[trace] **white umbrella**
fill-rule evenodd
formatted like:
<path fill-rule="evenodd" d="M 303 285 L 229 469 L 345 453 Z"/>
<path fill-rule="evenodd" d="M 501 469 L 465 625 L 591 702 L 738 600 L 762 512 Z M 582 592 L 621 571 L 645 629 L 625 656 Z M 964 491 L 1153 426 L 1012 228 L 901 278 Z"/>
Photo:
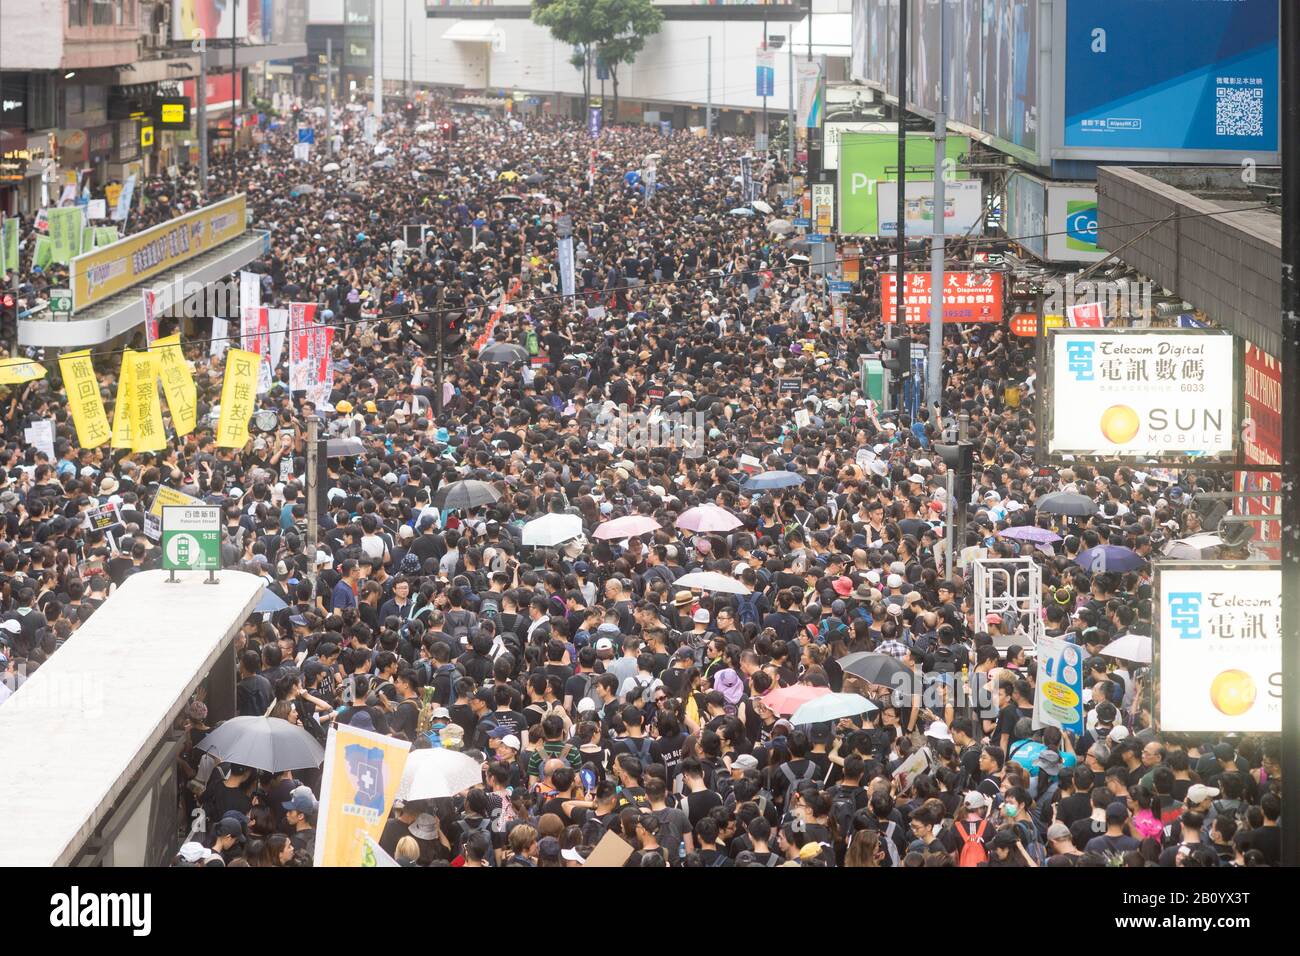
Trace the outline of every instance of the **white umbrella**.
<path fill-rule="evenodd" d="M 415 132 L 418 134 L 428 133 L 437 130 L 437 124 L 432 122 L 422 122 L 415 127 Z"/>
<path fill-rule="evenodd" d="M 736 579 L 722 573 L 705 571 L 688 573 L 677 579 L 674 583 L 675 588 L 694 589 L 744 595 L 752 593 L 745 585 Z"/>
<path fill-rule="evenodd" d="M 568 514 L 550 513 L 528 522 L 523 526 L 521 543 L 525 546 L 544 547 L 554 547 L 583 534 L 582 520 L 580 516 Z"/>
<path fill-rule="evenodd" d="M 1141 664 L 1149 664 L 1152 660 L 1152 641 L 1150 637 L 1133 634 L 1126 634 L 1105 646 L 1101 651 L 1102 655 Z"/>
<path fill-rule="evenodd" d="M 1206 532 L 1189 536 L 1183 539 L 1174 540 L 1167 542 L 1162 550 L 1163 556 L 1173 559 L 1182 559 L 1195 560 L 1205 556 L 1204 552 L 1223 544 L 1222 538 L 1215 534 Z"/>
<path fill-rule="evenodd" d="M 792 232 L 794 228 L 793 224 L 790 220 L 778 218 L 768 222 L 767 226 L 767 230 L 773 234 L 782 235 Z"/>
<path fill-rule="evenodd" d="M 460 752 L 444 748 L 432 748 L 409 752 L 396 797 L 406 802 L 451 797 L 482 783 L 482 770 L 479 762 Z"/>
<path fill-rule="evenodd" d="M 761 200 L 754 200 L 749 204 L 754 208 L 765 214 L 771 214 L 773 211 L 773 207 L 765 201 Z"/>
<path fill-rule="evenodd" d="M 330 162 L 322 166 L 322 172 L 332 172 L 340 170 L 340 165 L 336 162 Z"/>

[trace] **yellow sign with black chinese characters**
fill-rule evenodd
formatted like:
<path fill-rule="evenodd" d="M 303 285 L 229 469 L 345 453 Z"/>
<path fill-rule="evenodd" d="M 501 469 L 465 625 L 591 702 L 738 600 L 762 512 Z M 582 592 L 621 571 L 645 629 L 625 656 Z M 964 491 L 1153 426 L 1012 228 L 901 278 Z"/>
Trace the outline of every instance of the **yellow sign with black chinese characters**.
<path fill-rule="evenodd" d="M 247 229 L 245 196 L 241 194 L 173 219 L 160 225 L 75 257 L 69 265 L 74 313 L 92 304 L 111 297 L 243 234 Z"/>
<path fill-rule="evenodd" d="M 167 445 L 167 438 L 164 430 L 157 384 L 157 372 L 154 355 L 148 352 L 128 352 L 124 357 L 124 363 L 131 363 L 130 382 L 130 422 L 132 437 L 132 451 L 137 452 L 149 452 L 163 450 Z"/>
<path fill-rule="evenodd" d="M 131 415 L 131 391 L 130 374 L 134 366 L 126 359 L 132 353 L 128 350 L 124 355 L 120 368 L 114 407 L 114 412 L 111 436 L 111 447 L 115 449 L 130 449 L 132 442 Z"/>
<path fill-rule="evenodd" d="M 96 448 L 110 438 L 110 432 L 107 417 L 89 350 L 82 350 L 63 354 L 58 358 L 69 407 L 77 433 L 79 445 L 84 448 Z"/>
<path fill-rule="evenodd" d="M 141 126 L 140 135 L 140 141 L 141 147 L 151 147 L 154 143 L 154 127 L 150 125 Z"/>
<path fill-rule="evenodd" d="M 238 349 L 229 349 L 226 354 L 226 361 L 221 401 L 220 415 L 215 443 L 217 447 L 241 448 L 249 441 L 249 422 L 255 410 L 257 383 L 262 357 L 259 353 Z"/>
<path fill-rule="evenodd" d="M 177 437 L 189 434 L 196 427 L 196 389 L 192 374 L 184 357 L 179 333 L 155 340 L 150 351 L 156 358 L 158 371 Z"/>

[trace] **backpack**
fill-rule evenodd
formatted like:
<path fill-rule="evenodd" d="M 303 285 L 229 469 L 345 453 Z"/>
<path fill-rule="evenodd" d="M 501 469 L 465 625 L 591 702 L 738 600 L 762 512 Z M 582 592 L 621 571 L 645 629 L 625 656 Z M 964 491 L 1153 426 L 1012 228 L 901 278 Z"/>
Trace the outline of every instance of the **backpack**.
<path fill-rule="evenodd" d="M 982 842 L 983 837 L 989 823 L 988 819 L 982 819 L 974 835 L 968 834 L 964 823 L 959 821 L 955 826 L 961 845 L 958 867 L 975 867 L 988 860 L 988 854 Z"/>
<path fill-rule="evenodd" d="M 880 842 L 883 846 L 890 860 L 892 868 L 900 866 L 900 853 L 897 842 L 892 838 L 897 829 L 897 821 L 890 820 L 882 834 Z"/>
<path fill-rule="evenodd" d="M 502 606 L 499 598 L 494 592 L 489 592 L 481 595 L 478 612 L 478 615 L 496 623 L 500 617 Z"/>
<path fill-rule="evenodd" d="M 839 840 L 846 840 L 848 834 L 852 833 L 852 821 L 857 808 L 855 802 L 838 783 L 831 791 L 832 800 L 830 818 L 834 823 Z"/>
<path fill-rule="evenodd" d="M 581 693 L 574 701 L 574 705 L 575 711 L 579 702 L 584 699 L 591 697 L 591 693 L 594 682 L 598 675 L 593 672 L 586 674 L 586 679 Z"/>
<path fill-rule="evenodd" d="M 448 612 L 446 616 L 449 636 L 459 642 L 462 637 L 469 639 L 473 637 L 478 631 L 476 615 L 468 611 L 461 610 Z"/>
<path fill-rule="evenodd" d="M 760 617 L 757 598 L 752 594 L 737 596 L 737 619 L 742 627 L 746 624 L 750 623 L 760 627 Z"/>
<path fill-rule="evenodd" d="M 816 772 L 816 766 L 809 760 L 808 765 L 803 773 L 798 775 L 790 768 L 788 763 L 783 763 L 779 765 L 778 769 L 781 774 L 788 782 L 785 794 L 784 805 L 787 809 L 790 805 L 792 796 L 801 784 L 812 780 Z"/>
<path fill-rule="evenodd" d="M 643 770 L 651 761 L 651 750 L 652 742 L 650 738 L 643 736 L 638 738 L 628 737 L 623 738 L 623 742 L 627 747 L 629 752 L 640 760 Z"/>

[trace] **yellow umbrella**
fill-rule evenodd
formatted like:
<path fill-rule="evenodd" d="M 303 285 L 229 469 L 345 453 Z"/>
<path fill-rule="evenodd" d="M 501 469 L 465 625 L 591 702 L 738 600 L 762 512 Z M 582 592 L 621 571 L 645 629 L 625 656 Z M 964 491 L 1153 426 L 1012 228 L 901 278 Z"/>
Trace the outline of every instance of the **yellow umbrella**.
<path fill-rule="evenodd" d="M 518 173 L 514 171 L 507 170 L 499 174 L 499 180 L 511 182 L 518 180 L 520 177 Z"/>
<path fill-rule="evenodd" d="M 0 360 L 0 385 L 9 385 L 22 384 L 44 378 L 47 373 L 46 368 L 32 360 L 20 358 L 6 358 Z"/>

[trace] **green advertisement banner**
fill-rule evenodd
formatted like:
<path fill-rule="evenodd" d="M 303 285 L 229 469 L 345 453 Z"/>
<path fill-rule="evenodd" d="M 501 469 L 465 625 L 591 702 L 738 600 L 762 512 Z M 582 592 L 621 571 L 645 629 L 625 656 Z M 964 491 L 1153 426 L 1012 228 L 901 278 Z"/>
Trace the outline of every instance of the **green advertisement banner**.
<path fill-rule="evenodd" d="M 867 133 L 845 132 L 841 135 L 838 176 L 839 218 L 839 233 L 846 235 L 879 235 L 876 184 L 881 181 L 895 181 L 897 177 L 894 171 L 898 164 L 898 139 L 896 133 Z M 907 167 L 918 167 L 918 171 L 907 173 L 907 180 L 933 180 L 934 144 L 930 135 L 908 135 L 905 150 Z M 967 137 L 949 135 L 945 142 L 945 155 L 955 166 L 960 156 L 969 152 L 971 143 Z M 955 171 L 953 175 L 958 179 L 970 179 L 969 172 Z"/>

